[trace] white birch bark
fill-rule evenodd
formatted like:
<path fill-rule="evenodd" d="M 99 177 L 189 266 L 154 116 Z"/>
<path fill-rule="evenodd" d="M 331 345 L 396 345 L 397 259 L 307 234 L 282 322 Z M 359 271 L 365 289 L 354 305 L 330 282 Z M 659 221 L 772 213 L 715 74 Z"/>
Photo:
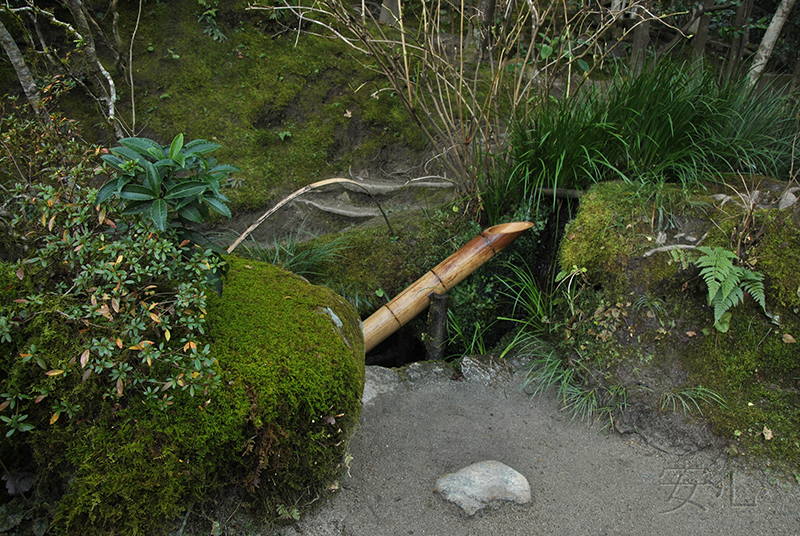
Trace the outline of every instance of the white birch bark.
<path fill-rule="evenodd" d="M 782 0 L 765 33 L 754 59 L 748 75 L 750 85 L 754 86 L 763 72 L 772 52 L 783 27 L 796 1 L 797 0 Z"/>

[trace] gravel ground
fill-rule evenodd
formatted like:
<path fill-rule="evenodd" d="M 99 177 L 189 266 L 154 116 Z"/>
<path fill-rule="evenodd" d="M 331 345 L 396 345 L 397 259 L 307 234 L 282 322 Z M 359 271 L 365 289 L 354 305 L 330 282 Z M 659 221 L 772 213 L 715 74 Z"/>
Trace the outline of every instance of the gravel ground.
<path fill-rule="evenodd" d="M 294 525 L 283 527 L 275 533 L 287 536 L 513 535 L 558 534 L 583 535 L 800 535 L 800 488 L 795 481 L 781 478 L 767 470 L 751 468 L 724 453 L 718 442 L 697 442 L 697 433 L 688 434 L 690 444 L 703 446 L 689 448 L 680 440 L 689 425 L 677 426 L 672 437 L 648 438 L 646 433 L 621 434 L 576 421 L 558 410 L 551 395 L 533 399 L 519 391 L 523 374 L 503 365 L 473 361 L 460 379 L 445 364 L 416 363 L 401 371 L 368 366 L 362 419 L 349 447 L 352 459 L 349 474 L 331 499 Z M 432 491 L 438 477 L 482 460 L 497 460 L 521 472 L 531 484 L 532 502 L 526 505 L 505 503 L 470 517 Z"/>

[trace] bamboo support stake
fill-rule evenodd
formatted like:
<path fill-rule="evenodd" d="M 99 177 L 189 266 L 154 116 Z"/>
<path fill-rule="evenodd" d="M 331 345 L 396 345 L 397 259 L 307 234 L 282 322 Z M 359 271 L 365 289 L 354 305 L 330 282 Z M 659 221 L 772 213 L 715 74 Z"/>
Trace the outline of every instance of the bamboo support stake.
<path fill-rule="evenodd" d="M 364 321 L 363 330 L 365 341 L 365 350 L 369 351 L 429 306 L 431 293 L 444 294 L 460 282 L 513 241 L 525 231 L 534 225 L 530 222 L 514 222 L 491 227 L 483 231 L 455 253 L 431 270 Z"/>

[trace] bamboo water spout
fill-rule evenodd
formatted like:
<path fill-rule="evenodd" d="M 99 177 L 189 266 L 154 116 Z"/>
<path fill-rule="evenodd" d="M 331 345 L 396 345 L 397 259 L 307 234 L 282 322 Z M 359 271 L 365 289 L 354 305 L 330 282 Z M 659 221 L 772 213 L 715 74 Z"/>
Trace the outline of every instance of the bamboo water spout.
<path fill-rule="evenodd" d="M 443 294 L 447 292 L 500 251 L 533 225 L 531 222 L 514 222 L 491 227 L 483 231 L 455 253 L 427 273 L 364 321 L 363 330 L 365 341 L 365 350 L 368 352 L 429 306 L 431 293 Z"/>

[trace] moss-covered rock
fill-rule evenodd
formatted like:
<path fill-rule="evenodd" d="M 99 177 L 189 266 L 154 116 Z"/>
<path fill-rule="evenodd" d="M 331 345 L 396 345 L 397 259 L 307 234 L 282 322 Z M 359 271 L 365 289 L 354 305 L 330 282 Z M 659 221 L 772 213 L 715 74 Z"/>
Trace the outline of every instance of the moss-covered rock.
<path fill-rule="evenodd" d="M 359 414 L 364 378 L 363 336 L 357 315 L 348 302 L 328 291 L 271 265 L 232 258 L 223 297 L 212 299 L 208 306 L 208 341 L 223 380 L 218 388 L 191 396 L 187 390 L 173 390 L 167 411 L 158 410 L 155 403 L 132 394 L 116 402 L 104 398 L 105 387 L 96 381 L 85 381 L 72 388 L 69 400 L 81 404 L 81 413 L 71 420 L 63 416 L 48 426 L 49 404 L 40 404 L 44 416 L 33 431 L 2 438 L 0 452 L 11 473 L 36 471 L 37 484 L 28 495 L 35 508 L 26 510 L 27 521 L 50 518 L 59 534 L 162 534 L 174 529 L 168 522 L 193 504 L 210 498 L 222 490 L 234 490 L 265 517 L 275 514 L 277 505 L 302 506 L 306 497 L 317 497 L 343 469 L 345 448 Z M 41 355 L 63 352 L 76 355 L 70 341 L 71 327 L 57 324 L 57 317 L 42 315 L 49 322 L 34 339 Z M 14 360 L 9 344 L 2 349 L 5 375 L 10 374 Z M 13 283 L 14 274 L 6 264 L 0 272 L 4 282 Z"/>
<path fill-rule="evenodd" d="M 698 404 L 718 435 L 732 444 L 731 452 L 757 453 L 781 461 L 795 471 L 800 465 L 800 353 L 795 342 L 800 332 L 800 284 L 797 271 L 800 258 L 800 205 L 778 207 L 787 190 L 787 183 L 763 177 L 739 178 L 729 184 L 707 184 L 707 190 L 688 196 L 665 185 L 655 196 L 638 186 L 602 182 L 582 197 L 580 210 L 568 228 L 560 250 L 561 269 L 585 268 L 586 281 L 572 280 L 573 290 L 563 304 L 566 330 L 556 330 L 551 341 L 562 351 L 566 365 L 575 367 L 591 387 L 608 395 L 625 391 L 628 405 L 640 405 L 655 410 Z M 708 290 L 696 262 L 701 254 L 697 244 L 733 251 L 737 265 L 763 275 L 766 311 L 745 292 L 742 303 L 732 308 L 731 325 L 725 334 L 714 328 L 714 312 L 708 305 Z M 719 394 L 727 404 L 712 404 L 699 386 Z M 763 429 L 771 430 L 771 439 L 764 437 Z"/>
<path fill-rule="evenodd" d="M 245 444 L 241 453 L 246 471 L 242 478 L 245 486 L 267 504 L 285 503 L 293 504 L 306 495 L 317 496 L 339 471 L 350 432 L 359 418 L 364 379 L 364 345 L 360 322 L 350 303 L 326 288 L 313 286 L 296 276 L 267 264 L 232 258 L 224 297 L 211 300 L 208 311 L 215 353 L 235 384 L 244 385 L 250 404 Z"/>

